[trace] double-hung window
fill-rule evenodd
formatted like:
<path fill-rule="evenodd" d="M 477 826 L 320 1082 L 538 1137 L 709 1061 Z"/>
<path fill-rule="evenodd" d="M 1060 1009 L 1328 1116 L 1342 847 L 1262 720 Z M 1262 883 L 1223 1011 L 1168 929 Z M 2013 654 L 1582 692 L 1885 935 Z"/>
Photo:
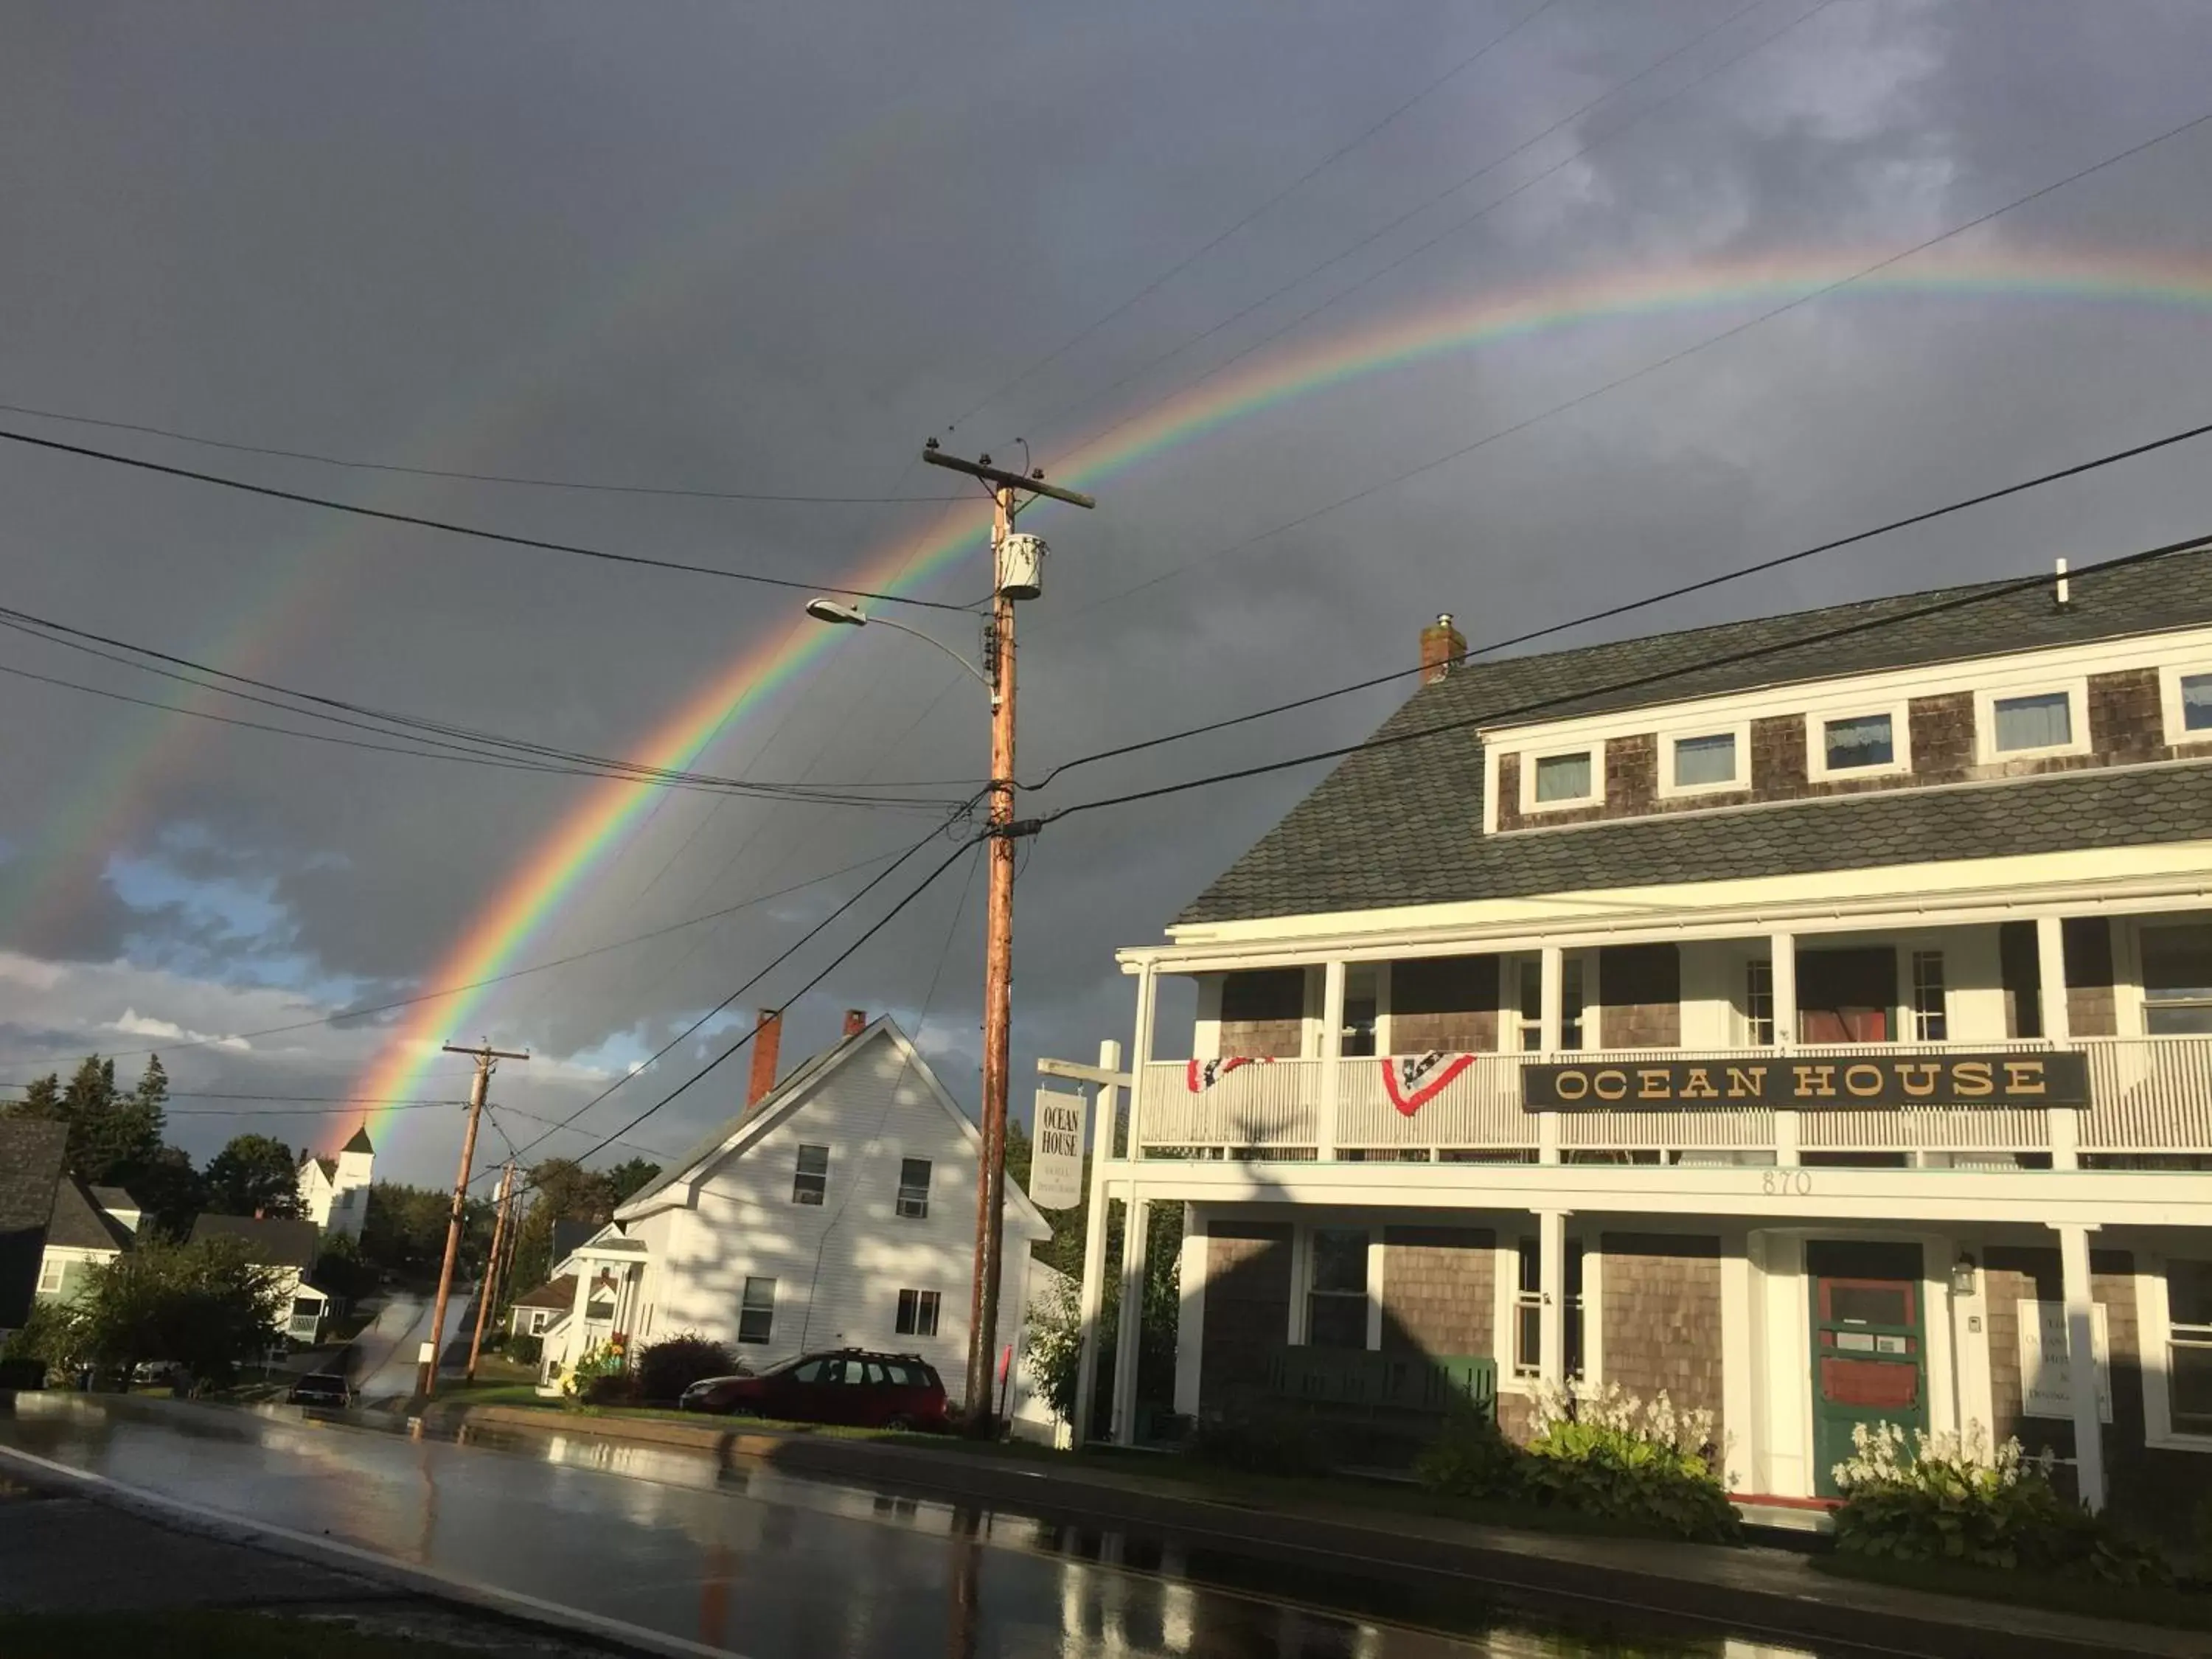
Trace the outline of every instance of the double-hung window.
<path fill-rule="evenodd" d="M 1346 1349 L 1365 1349 L 1368 1332 L 1367 1268 L 1370 1238 L 1365 1230 L 1316 1229 L 1311 1235 L 1310 1288 L 1309 1295 L 1307 1341 L 1311 1346 Z"/>
<path fill-rule="evenodd" d="M 62 1258 L 48 1255 L 42 1259 L 37 1291 L 41 1294 L 52 1294 L 61 1290 L 66 1275 L 66 1263 Z"/>
<path fill-rule="evenodd" d="M 896 1321 L 896 1334 L 933 1338 L 938 1334 L 940 1299 L 940 1292 L 902 1288 L 898 1292 Z"/>
<path fill-rule="evenodd" d="M 2212 1260 L 2169 1260 L 2166 1265 L 2168 1329 L 2166 1364 L 2170 1424 L 2175 1432 L 2212 1436 Z"/>
<path fill-rule="evenodd" d="M 820 1206 L 825 1203 L 830 1150 L 827 1146 L 802 1145 L 798 1147 L 792 1200 L 794 1204 Z"/>
<path fill-rule="evenodd" d="M 931 1159 L 906 1158 L 902 1159 L 896 1202 L 896 1213 L 902 1218 L 926 1218 L 928 1214 L 932 1166 Z"/>
<path fill-rule="evenodd" d="M 1766 959 L 1753 959 L 1746 963 L 1745 993 L 1743 1007 L 1746 1044 L 1753 1047 L 1771 1046 L 1775 1040 L 1775 1012 L 1771 961 Z"/>
<path fill-rule="evenodd" d="M 738 1322 L 738 1341 L 747 1344 L 765 1344 L 771 1341 L 776 1283 L 775 1277 L 748 1276 L 744 1280 Z"/>
<path fill-rule="evenodd" d="M 2144 1030 L 2150 1035 L 2212 1034 L 2212 925 L 2144 926 L 2140 932 Z"/>
<path fill-rule="evenodd" d="M 1514 1370 L 1516 1375 L 1530 1378 L 1540 1375 L 1543 1301 L 1540 1279 L 1540 1246 L 1538 1238 L 1524 1237 L 1518 1241 L 1517 1260 L 1518 1277 L 1514 1304 Z M 1578 1378 L 1583 1373 L 1583 1242 L 1570 1237 L 1562 1264 L 1565 1375 Z"/>
<path fill-rule="evenodd" d="M 1911 952 L 1911 1032 L 1914 1041 L 1941 1042 L 1948 1039 L 1948 1007 L 1942 951 L 1924 950 Z"/>

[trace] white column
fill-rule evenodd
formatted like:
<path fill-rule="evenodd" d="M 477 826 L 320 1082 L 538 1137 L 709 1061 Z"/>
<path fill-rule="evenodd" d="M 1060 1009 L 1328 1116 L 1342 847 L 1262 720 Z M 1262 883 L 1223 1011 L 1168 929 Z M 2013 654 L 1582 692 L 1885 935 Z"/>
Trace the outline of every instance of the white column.
<path fill-rule="evenodd" d="M 1547 1061 L 1555 1060 L 1560 1048 L 1564 1011 L 1564 951 L 1559 945 L 1542 946 L 1540 957 L 1540 1048 L 1541 1057 Z M 1547 1111 L 1539 1115 L 1539 1163 L 1557 1165 L 1560 1161 L 1559 1114 Z"/>
<path fill-rule="evenodd" d="M 1112 1437 L 1115 1443 L 1127 1445 L 1134 1443 L 1137 1380 L 1144 1288 L 1146 1277 L 1150 1201 L 1139 1199 L 1133 1182 L 1127 1188 L 1112 1412 Z"/>
<path fill-rule="evenodd" d="M 1539 1225 L 1540 1309 L 1540 1375 L 1546 1383 L 1560 1384 L 1565 1381 L 1565 1295 L 1564 1270 L 1568 1212 L 1541 1211 L 1535 1212 Z"/>
<path fill-rule="evenodd" d="M 1341 1047 L 1345 1020 L 1346 963 L 1334 958 L 1325 963 L 1322 1002 L 1321 1036 L 1318 1060 L 1321 1074 L 1317 1101 L 1317 1158 L 1323 1162 L 1334 1161 L 1339 1154 L 1338 1116 Z"/>
<path fill-rule="evenodd" d="M 1770 934 L 1770 975 L 1776 1052 L 1787 1053 L 1796 1047 L 1798 1035 L 1798 1008 L 1795 936 L 1785 931 Z M 1794 1168 L 1800 1164 L 1799 1121 L 1794 1111 L 1780 1108 L 1773 1114 L 1777 1165 Z"/>
<path fill-rule="evenodd" d="M 1157 1004 L 1157 974 L 1152 963 L 1146 962 L 1139 969 L 1135 1024 L 1129 1070 L 1132 1079 L 1128 1111 L 1127 1156 L 1133 1160 L 1139 1156 L 1142 1124 L 1142 1103 L 1147 1067 L 1152 1057 Z"/>
<path fill-rule="evenodd" d="M 2069 1387 L 2072 1402 L 2076 1453 L 2077 1483 L 2081 1503 L 2093 1510 L 2103 1509 L 2106 1498 L 2101 1425 L 2097 1398 L 2094 1342 L 2094 1305 L 2087 1227 L 2063 1224 L 2054 1230 L 2059 1234 L 2063 1289 L 2067 1316 Z"/>
<path fill-rule="evenodd" d="M 1106 1266 L 1109 1166 L 1112 1160 L 1120 1089 L 1110 1083 L 1099 1088 L 1094 1115 L 1083 1277 L 1080 1291 L 1080 1337 L 1073 1429 L 1074 1443 L 1079 1447 L 1088 1439 L 1095 1404 L 1096 1368 Z M 1117 1041 L 1107 1040 L 1101 1042 L 1097 1065 L 1109 1074 L 1120 1071 L 1121 1049 Z"/>
<path fill-rule="evenodd" d="M 1763 1370 L 1759 1353 L 1763 1327 L 1756 1316 L 1759 1273 L 1758 1235 L 1747 1233 L 1741 1239 L 1724 1238 L 1721 1260 L 1721 1338 L 1723 1352 L 1722 1476 L 1727 1491 L 1765 1491 L 1750 1481 L 1758 1449 L 1756 1404 Z M 1586 1258 L 1584 1286 L 1586 1305 L 1589 1299 L 1589 1284 Z"/>
<path fill-rule="evenodd" d="M 2044 1039 L 2056 1048 L 2064 1048 L 2072 1041 L 2066 986 L 2063 918 L 2044 915 L 2036 919 L 2039 999 Z M 2078 1169 L 2079 1112 L 2073 1108 L 2051 1108 L 2046 1113 L 2053 1170 Z"/>
<path fill-rule="evenodd" d="M 1180 1415 L 1193 1416 L 1200 1410 L 1204 1310 L 1208 1249 L 1208 1222 L 1204 1212 L 1186 1203 L 1179 1273 L 1179 1297 L 1174 1408 Z"/>

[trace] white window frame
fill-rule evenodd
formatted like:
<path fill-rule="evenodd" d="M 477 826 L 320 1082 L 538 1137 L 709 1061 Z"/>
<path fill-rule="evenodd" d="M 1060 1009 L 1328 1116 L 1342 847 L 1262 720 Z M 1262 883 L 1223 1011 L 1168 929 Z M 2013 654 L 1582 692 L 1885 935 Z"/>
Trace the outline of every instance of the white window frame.
<path fill-rule="evenodd" d="M 50 1254 L 42 1257 L 36 1294 L 52 1294 L 59 1292 L 66 1280 L 67 1260 Z"/>
<path fill-rule="evenodd" d="M 1988 765 L 2089 753 L 2090 744 L 2087 675 L 2047 681 L 1975 690 L 1975 747 L 1978 764 Z M 1996 703 L 2055 694 L 2064 694 L 2069 701 L 2069 740 L 2063 744 L 2003 750 L 1996 748 Z"/>
<path fill-rule="evenodd" d="M 1923 945 L 1907 939 L 1899 945 L 1901 990 L 1899 1026 L 1911 1026 L 1911 1036 L 1906 1040 L 1916 1042 L 1949 1042 L 1953 1022 L 1951 1012 L 1951 969 L 1947 953 L 1940 945 Z M 1920 962 L 1924 957 L 1934 957 L 1936 966 L 1937 989 L 1941 1006 L 1930 1011 L 1921 1008 Z M 1923 1021 L 1931 1017 L 1942 1024 L 1943 1034 L 1936 1037 L 1923 1034 Z"/>
<path fill-rule="evenodd" d="M 894 1307 L 893 1335 L 934 1340 L 941 1330 L 942 1295 L 939 1291 L 902 1286 L 896 1292 Z M 908 1297 L 913 1298 L 911 1328 L 900 1326 L 900 1319 L 907 1309 Z M 927 1314 L 928 1330 L 920 1329 L 925 1310 Z"/>
<path fill-rule="evenodd" d="M 1583 809 L 1603 805 L 1607 798 L 1606 744 L 1601 740 L 1525 750 L 1519 755 L 1521 811 L 1524 816 Z M 1591 792 L 1581 797 L 1540 803 L 1535 798 L 1538 766 L 1541 761 L 1585 755 L 1589 758 Z"/>
<path fill-rule="evenodd" d="M 745 1275 L 742 1280 L 736 1337 L 737 1343 L 750 1346 L 765 1346 L 772 1344 L 776 1308 L 777 1278 L 767 1275 Z M 745 1316 L 748 1312 L 766 1314 L 767 1326 L 758 1336 L 750 1337 L 745 1334 Z M 748 1304 L 752 1286 L 757 1283 L 768 1286 L 765 1304 Z"/>
<path fill-rule="evenodd" d="M 933 1177 L 933 1160 L 902 1155 L 895 1198 L 895 1213 L 899 1218 L 923 1220 L 928 1218 L 931 1189 Z M 918 1188 L 907 1182 L 907 1165 L 918 1163 L 923 1168 L 923 1176 Z"/>
<path fill-rule="evenodd" d="M 1355 1221 L 1317 1221 L 1304 1230 L 1304 1244 L 1297 1282 L 1302 1287 L 1296 1311 L 1302 1346 L 1311 1346 L 1313 1300 L 1316 1296 L 1349 1302 L 1354 1292 L 1319 1291 L 1314 1282 L 1318 1252 L 1314 1249 L 1313 1236 L 1322 1231 L 1362 1235 L 1365 1239 L 1364 1285 L 1359 1295 L 1365 1315 L 1361 1349 L 1345 1349 L 1340 1352 L 1373 1351 L 1379 1346 L 1379 1299 L 1378 1273 L 1383 1243 L 1377 1228 Z"/>
<path fill-rule="evenodd" d="M 824 1207 L 834 1150 L 829 1146 L 819 1143 L 799 1143 L 794 1152 L 792 1203 L 813 1207 Z M 822 1167 L 817 1172 L 805 1168 L 805 1153 L 817 1151 L 823 1154 Z M 801 1183 L 818 1181 L 818 1188 L 808 1188 Z M 811 1190 L 814 1195 L 806 1197 L 800 1194 Z"/>
<path fill-rule="evenodd" d="M 2135 1277 L 2139 1318 L 2142 1362 L 2139 1366 L 2143 1392 L 2146 1446 L 2160 1449 L 2212 1454 L 2212 1435 L 2175 1431 L 2172 1425 L 2170 1384 L 2165 1358 L 2172 1331 L 2166 1257 L 2159 1256 L 2149 1259 Z"/>
<path fill-rule="evenodd" d="M 2212 743 L 2212 727 L 2191 732 L 2185 726 L 2181 682 L 2185 678 L 2212 676 L 2212 660 L 2197 660 L 2160 665 L 2160 678 L 2163 741 L 2170 747 Z"/>
<path fill-rule="evenodd" d="M 1837 708 L 1819 708 L 1805 714 L 1808 779 L 1813 782 L 1896 776 L 1911 772 L 1910 698 L 1899 698 L 1894 701 Z M 1827 763 L 1826 728 L 1829 724 L 1867 719 L 1886 715 L 1891 722 L 1893 757 L 1888 763 L 1832 769 Z"/>
<path fill-rule="evenodd" d="M 1658 735 L 1657 798 L 1667 799 L 1742 793 L 1750 789 L 1750 721 L 1747 720 L 1665 731 Z M 1674 783 L 1677 745 L 1685 741 L 1726 736 L 1733 739 L 1735 769 L 1729 779 L 1717 782 L 1686 786 Z"/>

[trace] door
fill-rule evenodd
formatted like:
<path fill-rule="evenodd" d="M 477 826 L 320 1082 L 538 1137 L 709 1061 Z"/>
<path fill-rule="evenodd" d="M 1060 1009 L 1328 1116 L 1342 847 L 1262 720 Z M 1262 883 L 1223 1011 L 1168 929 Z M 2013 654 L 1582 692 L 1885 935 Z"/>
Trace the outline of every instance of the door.
<path fill-rule="evenodd" d="M 1796 958 L 1799 1040 L 1808 1045 L 1886 1042 L 1890 1039 L 1890 1013 L 1898 989 L 1896 956 L 1893 946 L 1802 951 Z"/>
<path fill-rule="evenodd" d="M 1854 1455 L 1853 1431 L 1859 1424 L 1895 1423 L 1907 1431 L 1929 1427 L 1921 1249 L 1917 1245 L 1814 1242 L 1807 1245 L 1807 1273 L 1810 1282 L 1813 1438 L 1816 1494 L 1838 1496 L 1833 1467 Z"/>

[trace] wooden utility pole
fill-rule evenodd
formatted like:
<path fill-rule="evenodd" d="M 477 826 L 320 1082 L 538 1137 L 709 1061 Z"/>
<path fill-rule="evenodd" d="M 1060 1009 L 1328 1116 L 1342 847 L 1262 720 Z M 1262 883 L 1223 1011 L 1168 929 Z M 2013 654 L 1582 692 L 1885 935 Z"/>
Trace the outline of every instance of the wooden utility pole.
<path fill-rule="evenodd" d="M 974 476 L 991 486 L 994 505 L 992 540 L 994 569 L 991 762 L 981 1115 L 977 1220 L 964 1406 L 971 1431 L 983 1437 L 996 1430 L 993 1376 L 1002 1269 L 1006 1132 L 1010 1066 L 1011 997 L 1015 842 L 1035 827 L 1019 825 L 1015 817 L 1016 655 L 1014 602 L 1036 595 L 1038 574 L 1034 553 L 1022 572 L 1009 570 L 1008 547 L 1024 495 L 1047 496 L 1089 509 L 1097 504 L 1091 496 L 1043 483 L 1041 469 L 1026 477 L 991 465 L 988 454 L 973 461 L 942 453 L 932 441 L 921 457 L 925 462 Z"/>
<path fill-rule="evenodd" d="M 510 1229 L 510 1212 L 516 1165 L 511 1158 L 504 1168 L 495 1216 L 495 1231 L 478 1294 L 478 1304 L 465 1378 L 470 1384 L 474 1382 L 488 1317 L 504 1282 L 502 1250 Z"/>
<path fill-rule="evenodd" d="M 475 1049 L 445 1044 L 444 1052 L 468 1054 L 477 1060 L 463 1146 L 456 1176 L 447 1240 L 434 1310 L 428 1362 L 425 1369 L 422 1393 L 426 1399 L 434 1394 L 438 1372 L 442 1358 L 443 1337 L 452 1282 L 463 1230 L 468 1186 L 471 1180 L 474 1152 L 489 1080 L 499 1059 L 528 1060 L 529 1054 L 494 1050 L 487 1042 Z"/>

